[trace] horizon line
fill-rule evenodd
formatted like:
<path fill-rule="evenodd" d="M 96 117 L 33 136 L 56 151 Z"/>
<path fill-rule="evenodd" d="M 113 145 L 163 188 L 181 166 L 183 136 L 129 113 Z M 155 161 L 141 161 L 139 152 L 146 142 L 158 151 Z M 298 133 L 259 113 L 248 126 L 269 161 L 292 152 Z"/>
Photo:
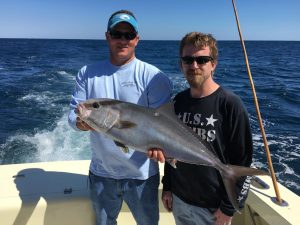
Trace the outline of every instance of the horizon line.
<path fill-rule="evenodd" d="M 21 37 L 0 37 L 0 39 L 26 39 L 43 40 L 81 40 L 98 41 L 106 41 L 106 39 L 98 39 L 90 38 L 84 39 L 86 38 L 80 39 L 82 38 L 40 38 L 32 37 L 34 38 L 25 37 L 19 38 Z M 286 41 L 299 42 L 300 40 L 267 40 L 263 39 L 259 40 L 254 39 L 251 39 L 247 40 L 243 40 L 246 41 Z M 180 41 L 180 39 L 177 40 L 173 39 L 167 40 L 168 39 L 164 39 L 158 40 L 160 39 L 140 39 L 140 41 Z M 240 41 L 240 39 L 220 39 L 216 41 Z"/>

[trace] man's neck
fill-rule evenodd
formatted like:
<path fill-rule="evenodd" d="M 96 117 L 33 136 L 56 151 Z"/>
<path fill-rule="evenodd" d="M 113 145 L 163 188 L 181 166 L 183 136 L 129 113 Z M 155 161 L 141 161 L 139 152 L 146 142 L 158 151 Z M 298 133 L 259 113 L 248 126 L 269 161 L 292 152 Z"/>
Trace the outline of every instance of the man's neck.
<path fill-rule="evenodd" d="M 110 58 L 111 65 L 112 64 L 116 66 L 122 66 L 129 63 L 130 62 L 135 58 L 135 55 L 132 56 L 132 57 L 125 59 L 118 59 L 111 57 Z"/>
<path fill-rule="evenodd" d="M 190 89 L 190 93 L 193 98 L 200 98 L 205 97 L 212 94 L 213 93 L 219 88 L 219 86 L 216 82 L 212 81 L 209 81 L 209 83 L 205 82 L 202 86 L 195 88 L 191 87 Z"/>

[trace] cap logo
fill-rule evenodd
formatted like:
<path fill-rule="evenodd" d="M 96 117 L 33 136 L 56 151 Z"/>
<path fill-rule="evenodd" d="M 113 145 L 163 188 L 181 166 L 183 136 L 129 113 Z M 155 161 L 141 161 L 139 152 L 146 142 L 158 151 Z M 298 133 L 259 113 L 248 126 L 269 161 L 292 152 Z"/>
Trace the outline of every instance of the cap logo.
<path fill-rule="evenodd" d="M 127 15 L 121 15 L 120 18 L 124 20 L 129 20 L 131 18 Z"/>

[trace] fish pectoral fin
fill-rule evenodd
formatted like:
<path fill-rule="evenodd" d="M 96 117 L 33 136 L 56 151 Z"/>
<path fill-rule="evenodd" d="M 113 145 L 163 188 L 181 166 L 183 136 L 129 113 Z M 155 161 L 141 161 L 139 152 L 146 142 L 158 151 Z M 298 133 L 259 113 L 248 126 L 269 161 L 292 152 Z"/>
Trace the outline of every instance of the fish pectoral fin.
<path fill-rule="evenodd" d="M 125 145 L 123 143 L 116 141 L 113 142 L 125 153 L 128 153 L 129 152 L 129 148 Z"/>
<path fill-rule="evenodd" d="M 173 158 L 166 158 L 166 160 L 164 160 L 175 169 L 178 167 L 176 166 L 177 160 Z"/>
<path fill-rule="evenodd" d="M 118 122 L 114 124 L 114 128 L 115 127 L 119 129 L 133 128 L 133 127 L 137 126 L 136 124 L 129 121 L 118 121 Z"/>

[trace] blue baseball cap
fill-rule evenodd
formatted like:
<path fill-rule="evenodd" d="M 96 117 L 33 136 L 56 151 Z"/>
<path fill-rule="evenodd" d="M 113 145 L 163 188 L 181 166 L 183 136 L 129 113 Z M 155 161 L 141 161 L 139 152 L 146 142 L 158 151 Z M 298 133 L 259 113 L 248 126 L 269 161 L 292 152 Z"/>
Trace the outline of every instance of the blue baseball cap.
<path fill-rule="evenodd" d="M 137 34 L 138 32 L 138 25 L 136 19 L 132 16 L 128 14 L 122 13 L 121 13 L 113 16 L 108 22 L 107 30 L 109 31 L 110 30 L 119 23 L 122 22 L 126 22 L 130 24 L 134 29 L 136 32 Z"/>

